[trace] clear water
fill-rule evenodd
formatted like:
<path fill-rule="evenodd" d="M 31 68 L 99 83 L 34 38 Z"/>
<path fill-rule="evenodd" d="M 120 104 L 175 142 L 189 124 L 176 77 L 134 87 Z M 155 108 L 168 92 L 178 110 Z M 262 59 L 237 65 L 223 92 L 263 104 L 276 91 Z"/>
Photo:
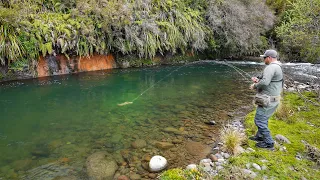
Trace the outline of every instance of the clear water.
<path fill-rule="evenodd" d="M 249 84 L 235 71 L 229 67 L 211 62 L 183 66 L 168 66 L 134 69 L 101 71 L 71 75 L 4 83 L 0 87 L 0 179 L 11 179 L 25 177 L 29 170 L 49 163 L 62 161 L 80 172 L 84 164 L 86 157 L 96 151 L 106 151 L 115 156 L 119 155 L 121 151 L 127 150 L 136 152 L 135 156 L 139 158 L 147 152 L 151 155 L 157 153 L 164 155 L 166 152 L 156 148 L 151 142 L 171 139 L 177 136 L 163 131 L 165 127 L 173 127 L 187 132 L 190 136 L 179 136 L 183 140 L 190 139 L 191 135 L 198 133 L 189 131 L 185 124 L 185 120 L 189 120 L 191 124 L 203 124 L 206 119 L 198 118 L 204 114 L 209 114 L 208 119 L 219 121 L 221 112 L 231 111 L 251 101 L 247 92 Z M 137 139 L 146 140 L 148 145 L 142 151 L 133 149 L 130 144 Z M 256 72 L 253 66 L 243 65 L 236 65 L 240 68 L 252 74 Z M 132 105 L 121 106 L 116 105 L 137 98 Z M 139 94 L 155 84 L 156 85 L 139 97 Z M 211 133 L 218 133 L 212 129 Z"/>

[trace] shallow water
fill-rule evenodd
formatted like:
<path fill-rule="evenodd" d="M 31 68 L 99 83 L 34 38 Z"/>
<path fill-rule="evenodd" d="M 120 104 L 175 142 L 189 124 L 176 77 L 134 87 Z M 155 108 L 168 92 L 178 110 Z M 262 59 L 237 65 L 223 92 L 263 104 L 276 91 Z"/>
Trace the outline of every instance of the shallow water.
<path fill-rule="evenodd" d="M 87 157 L 95 151 L 106 151 L 118 161 L 120 174 L 125 174 L 128 170 L 135 172 L 144 171 L 136 165 L 141 164 L 145 155 L 153 156 L 159 154 L 168 157 L 171 167 L 183 165 L 197 160 L 195 156 L 189 156 L 182 148 L 186 141 L 201 142 L 209 146 L 215 139 L 219 127 L 231 117 L 228 112 L 250 103 L 252 94 L 248 89 L 249 83 L 235 71 L 227 66 L 213 62 L 204 62 L 182 66 L 168 66 L 134 69 L 119 69 L 37 79 L 3 83 L 0 88 L 0 179 L 51 179 L 71 173 L 68 171 L 71 167 L 73 175 L 79 176 L 83 175 L 83 166 Z M 160 149 L 154 145 L 156 141 L 170 142 L 174 140 L 181 140 L 180 144 L 175 144 L 175 149 L 170 151 Z M 40 167 L 52 163 L 58 163 L 62 166 L 55 167 L 54 173 L 38 173 L 38 176 L 32 173 L 37 170 L 44 171 Z M 257 74 L 257 70 L 262 68 L 257 65 L 240 65 L 236 66 L 252 75 Z M 138 139 L 146 140 L 147 145 L 140 149 L 134 149 L 131 144 Z M 206 126 L 203 121 L 214 120 L 218 122 L 218 126 Z M 168 127 L 176 128 L 182 134 L 172 133 L 163 130 Z M 132 105 L 118 106 L 119 103 L 134 101 Z M 125 152 L 129 152 L 129 158 L 125 159 Z M 183 154 L 182 158 L 179 154 Z"/>

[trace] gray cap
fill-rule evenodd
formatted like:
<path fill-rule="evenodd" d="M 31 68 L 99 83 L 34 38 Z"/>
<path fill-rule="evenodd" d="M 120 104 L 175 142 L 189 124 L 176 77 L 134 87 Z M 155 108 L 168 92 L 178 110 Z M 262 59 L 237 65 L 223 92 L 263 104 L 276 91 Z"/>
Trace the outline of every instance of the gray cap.
<path fill-rule="evenodd" d="M 277 58 L 278 53 L 277 52 L 277 51 L 270 49 L 271 50 L 266 50 L 264 54 L 262 55 L 259 56 L 265 58 L 268 57 Z"/>

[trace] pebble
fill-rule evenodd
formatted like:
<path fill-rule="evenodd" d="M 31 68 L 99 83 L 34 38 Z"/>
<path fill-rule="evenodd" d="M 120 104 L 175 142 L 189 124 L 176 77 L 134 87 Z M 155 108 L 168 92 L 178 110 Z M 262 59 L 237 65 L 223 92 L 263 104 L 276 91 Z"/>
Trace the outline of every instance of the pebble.
<path fill-rule="evenodd" d="M 263 159 L 259 161 L 263 162 L 261 163 L 265 163 L 270 162 L 268 160 L 264 159 Z"/>
<path fill-rule="evenodd" d="M 214 155 L 219 159 L 223 159 L 222 155 L 218 153 Z"/>
<path fill-rule="evenodd" d="M 197 165 L 195 164 L 190 164 L 185 168 L 188 170 L 194 169 L 197 170 Z"/>
<path fill-rule="evenodd" d="M 288 140 L 289 139 L 284 136 L 280 134 L 277 134 L 275 137 L 275 139 L 281 142 L 290 144 L 292 143 Z"/>
<path fill-rule="evenodd" d="M 246 149 L 248 152 L 255 152 L 255 150 L 249 147 Z"/>
<path fill-rule="evenodd" d="M 148 176 L 149 178 L 154 179 L 158 176 L 157 175 L 153 173 L 149 173 Z"/>
<path fill-rule="evenodd" d="M 131 173 L 130 178 L 132 180 L 140 180 L 141 178 L 142 177 L 138 174 L 134 174 L 136 173 L 132 174 Z"/>
<path fill-rule="evenodd" d="M 257 175 L 256 173 L 250 170 L 246 169 L 242 169 L 242 171 L 244 174 L 249 175 L 250 178 L 254 179 Z"/>
<path fill-rule="evenodd" d="M 210 166 L 206 166 L 202 169 L 206 172 L 208 172 L 212 171 L 212 168 Z"/>
<path fill-rule="evenodd" d="M 218 162 L 225 162 L 225 160 L 223 159 L 218 159 Z"/>
<path fill-rule="evenodd" d="M 116 179 L 121 180 L 130 180 L 127 176 L 123 175 L 121 175 Z"/>
<path fill-rule="evenodd" d="M 256 169 L 260 171 L 261 169 L 261 168 L 258 164 L 254 163 L 252 163 L 252 166 Z"/>
<path fill-rule="evenodd" d="M 263 170 L 266 170 L 267 168 L 268 167 L 264 165 L 260 168 Z"/>
<path fill-rule="evenodd" d="M 210 159 L 202 159 L 200 162 L 200 164 L 207 163 L 211 163 L 213 161 Z"/>
<path fill-rule="evenodd" d="M 209 157 L 213 162 L 217 162 L 218 160 L 218 159 L 215 155 L 211 154 L 210 153 Z"/>
<path fill-rule="evenodd" d="M 226 160 L 227 159 L 231 156 L 227 153 L 224 153 L 223 156 Z"/>
<path fill-rule="evenodd" d="M 283 152 L 287 152 L 287 150 L 285 146 L 282 147 L 281 146 L 279 150 Z"/>
<path fill-rule="evenodd" d="M 225 167 L 221 166 L 217 166 L 216 169 L 218 171 L 223 169 Z"/>
<path fill-rule="evenodd" d="M 251 163 L 247 163 L 246 166 L 247 169 L 250 169 L 251 165 Z"/>
<path fill-rule="evenodd" d="M 215 147 L 215 148 L 212 149 L 214 150 L 219 150 L 220 148 L 219 147 Z"/>

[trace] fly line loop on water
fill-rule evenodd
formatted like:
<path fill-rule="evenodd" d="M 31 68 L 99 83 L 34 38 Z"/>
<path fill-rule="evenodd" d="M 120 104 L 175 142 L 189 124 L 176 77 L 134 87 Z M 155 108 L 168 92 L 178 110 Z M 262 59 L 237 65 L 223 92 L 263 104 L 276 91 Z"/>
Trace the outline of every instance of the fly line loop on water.
<path fill-rule="evenodd" d="M 196 61 L 198 62 L 186 63 L 186 64 L 175 69 L 168 74 L 164 77 L 158 81 L 153 84 L 145 90 L 135 98 L 131 101 L 127 101 L 123 103 L 118 104 L 118 106 L 122 106 L 126 105 L 131 104 L 140 97 L 155 86 L 162 81 L 171 75 L 175 72 L 184 67 L 191 64 L 195 64 L 200 62 L 202 61 Z"/>
<path fill-rule="evenodd" d="M 200 62 L 209 62 L 207 61 L 200 61 L 202 60 L 190 63 L 186 63 L 186 64 L 175 69 L 168 74 L 164 77 L 158 81 L 153 84 L 145 90 L 135 98 L 131 101 L 128 101 L 118 104 L 118 106 L 124 106 L 130 104 L 131 104 L 139 98 L 144 94 L 155 86 L 162 81 L 173 74 L 175 72 L 188 65 L 192 64 L 196 64 Z M 248 81 L 252 80 L 251 79 L 251 75 L 241 69 L 231 64 L 226 62 L 227 61 L 222 62 L 210 61 L 211 62 L 215 62 L 217 64 L 222 64 L 232 68 L 233 69 L 237 72 L 245 79 Z"/>

